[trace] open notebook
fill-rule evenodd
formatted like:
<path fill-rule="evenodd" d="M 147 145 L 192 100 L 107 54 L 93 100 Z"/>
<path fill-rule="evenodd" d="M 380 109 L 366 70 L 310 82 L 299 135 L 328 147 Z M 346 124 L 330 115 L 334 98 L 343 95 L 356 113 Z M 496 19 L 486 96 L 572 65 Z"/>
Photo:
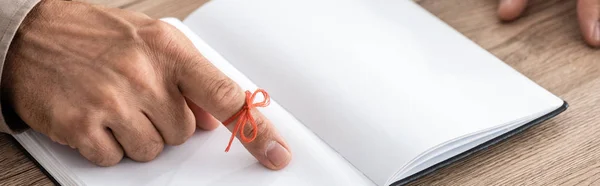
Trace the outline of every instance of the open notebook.
<path fill-rule="evenodd" d="M 405 0 L 304 0 L 300 1 L 270 0 L 215 0 L 200 8 L 183 21 L 172 18 L 163 19 L 185 33 L 202 54 L 245 89 L 254 90 L 258 87 L 266 89 L 274 99 L 269 107 L 259 108 L 275 125 L 288 142 L 294 156 L 288 167 L 277 172 L 264 169 L 236 140 L 229 153 L 222 152 L 231 133 L 223 127 L 211 132 L 199 132 L 183 145 L 166 148 L 155 160 L 147 163 L 139 163 L 126 159 L 114 167 L 96 167 L 72 149 L 52 142 L 42 135 L 30 131 L 14 136 L 55 181 L 63 185 L 259 185 L 303 185 L 393 185 L 406 183 L 562 112 L 568 106 L 565 102 L 528 79 L 411 1 Z"/>

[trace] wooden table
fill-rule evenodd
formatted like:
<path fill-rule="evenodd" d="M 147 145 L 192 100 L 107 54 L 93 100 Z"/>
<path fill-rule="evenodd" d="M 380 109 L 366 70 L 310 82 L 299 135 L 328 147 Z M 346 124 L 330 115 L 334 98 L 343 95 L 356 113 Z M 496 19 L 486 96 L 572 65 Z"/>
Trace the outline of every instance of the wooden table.
<path fill-rule="evenodd" d="M 506 141 L 435 172 L 412 183 L 416 185 L 600 185 L 600 111 L 600 51 L 592 49 L 583 43 L 577 26 L 575 7 L 575 0 L 530 0 L 530 7 L 523 18 L 511 23 L 501 23 L 495 16 L 495 12 L 497 0 L 415 0 L 422 6 L 533 80 L 570 103 L 570 108 L 563 114 L 514 137 Z M 0 135 L 0 185 L 52 185 L 49 180 L 17 147 L 8 135 Z M 155 18 L 168 16 L 184 18 L 191 12 L 202 5 L 207 0 L 84 0 L 89 2 L 143 12 Z"/>

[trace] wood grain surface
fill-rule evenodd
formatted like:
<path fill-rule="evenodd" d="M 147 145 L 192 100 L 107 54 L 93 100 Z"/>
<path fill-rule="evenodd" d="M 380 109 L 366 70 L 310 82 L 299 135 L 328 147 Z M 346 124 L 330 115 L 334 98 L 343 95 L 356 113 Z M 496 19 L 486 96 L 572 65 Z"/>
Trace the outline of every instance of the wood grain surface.
<path fill-rule="evenodd" d="M 513 67 L 545 88 L 564 99 L 570 104 L 569 109 L 559 116 L 530 129 L 509 139 L 415 181 L 410 185 L 600 185 L 600 104 L 600 51 L 588 47 L 581 38 L 576 19 L 575 0 L 530 0 L 530 6 L 521 19 L 508 23 L 501 23 L 496 17 L 495 12 L 497 0 L 416 0 L 417 3 Z M 7 135 L 0 135 L 0 185 L 52 185 L 48 178 L 33 164 Z M 201 6 L 207 0 L 82 0 L 88 2 L 143 12 L 155 18 L 168 17 L 184 18 L 195 9 Z"/>

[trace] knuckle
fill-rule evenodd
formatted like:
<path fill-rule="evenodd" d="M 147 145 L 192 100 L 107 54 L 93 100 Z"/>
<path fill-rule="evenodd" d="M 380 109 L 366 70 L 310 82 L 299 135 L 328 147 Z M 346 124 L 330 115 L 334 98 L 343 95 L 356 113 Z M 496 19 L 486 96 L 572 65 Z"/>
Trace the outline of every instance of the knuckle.
<path fill-rule="evenodd" d="M 145 66 L 139 66 L 137 70 L 132 73 L 129 73 L 129 78 L 128 79 L 133 90 L 142 95 L 151 96 L 155 96 L 155 97 L 159 96 L 158 92 L 161 92 L 155 87 L 157 87 L 153 82 L 148 80 L 152 75 L 148 75 L 151 74 L 155 74 L 153 73 L 147 73 L 145 72 L 150 71 L 146 69 L 151 69 L 151 67 Z"/>
<path fill-rule="evenodd" d="M 236 102 L 242 93 L 236 83 L 227 78 L 220 78 L 220 79 L 213 81 L 212 88 L 209 94 L 209 98 L 212 99 L 210 103 L 216 104 L 215 106 L 222 111 L 236 106 L 241 103 Z"/>
<path fill-rule="evenodd" d="M 88 116 L 90 120 L 93 120 L 96 124 L 100 124 L 113 123 L 111 124 L 119 123 L 123 123 L 126 121 L 128 121 L 131 116 L 130 112 L 131 112 L 130 108 L 126 103 L 125 105 L 125 100 L 121 99 L 117 94 L 117 93 L 111 92 L 105 95 L 103 101 L 99 102 L 96 106 L 94 113 L 103 113 L 103 115 L 97 115 L 93 114 Z"/>
<path fill-rule="evenodd" d="M 96 156 L 92 157 L 94 158 L 89 160 L 100 166 L 112 166 L 117 164 L 122 160 L 122 156 L 116 156 L 111 154 L 105 153 L 101 153 Z"/>
<path fill-rule="evenodd" d="M 166 35 L 171 28 L 170 25 L 160 20 L 152 20 L 149 25 L 155 30 L 159 33 L 166 33 L 162 35 Z"/>
<path fill-rule="evenodd" d="M 160 140 L 155 139 L 151 139 L 144 142 L 137 146 L 132 149 L 130 157 L 135 160 L 138 161 L 145 162 L 150 161 L 156 158 L 162 151 L 164 147 L 164 143 Z"/>
<path fill-rule="evenodd" d="M 191 123 L 187 123 L 181 127 L 176 127 L 175 131 L 172 135 L 172 136 L 165 138 L 165 142 L 169 145 L 177 146 L 182 144 L 186 141 L 192 136 L 195 131 L 195 124 L 190 122 Z"/>
<path fill-rule="evenodd" d="M 148 57 L 143 51 L 136 50 L 129 53 L 127 59 L 118 59 L 123 62 L 114 64 L 114 69 L 126 80 L 128 87 L 126 88 L 131 88 L 133 92 L 137 94 L 146 95 L 153 95 L 160 90 L 160 86 L 156 86 L 161 75 L 159 70 L 155 69 L 152 62 L 149 62 Z M 122 93 L 119 87 L 110 86 L 100 90 L 104 93 L 100 96 L 106 97 L 110 97 L 114 99 L 119 98 Z"/>
<path fill-rule="evenodd" d="M 140 35 L 141 35 L 146 38 L 153 39 L 157 39 L 170 38 L 170 32 L 173 28 L 168 24 L 160 20 L 156 20 L 149 21 L 148 24 L 144 25 L 143 28 L 139 30 Z"/>
<path fill-rule="evenodd" d="M 140 40 L 139 30 L 137 26 L 132 24 L 121 24 L 122 27 L 120 27 L 120 32 L 117 33 L 121 34 L 118 36 L 121 40 L 126 41 L 135 42 L 139 42 Z"/>
<path fill-rule="evenodd" d="M 113 87 L 107 86 L 109 87 L 103 87 L 95 91 L 90 93 L 85 105 L 79 105 L 72 107 L 64 109 L 56 109 L 54 116 L 58 123 L 63 124 L 69 124 L 78 125 L 83 124 L 98 123 L 103 120 L 106 114 L 121 113 L 125 111 L 122 97 L 117 89 Z"/>
<path fill-rule="evenodd" d="M 70 134 L 80 138 L 85 137 L 90 135 L 94 132 L 96 123 L 96 119 L 100 117 L 98 112 L 94 112 L 86 109 L 81 109 L 81 111 L 76 113 L 72 113 L 67 115 L 62 118 L 62 125 L 64 129 L 74 132 Z"/>
<path fill-rule="evenodd" d="M 95 159 L 95 163 L 101 166 L 112 166 L 117 164 L 122 160 L 122 156 L 117 156 L 113 153 L 101 152 L 97 158 Z"/>
<path fill-rule="evenodd" d="M 108 114 L 118 116 L 124 116 L 125 114 L 125 110 L 115 98 L 110 98 L 110 97 L 105 100 L 107 101 L 102 102 L 99 106 L 101 111 Z"/>
<path fill-rule="evenodd" d="M 70 108 L 58 109 L 53 109 L 53 112 L 52 117 L 54 121 L 55 124 L 60 125 L 76 125 L 80 123 L 85 120 L 85 113 L 83 113 L 87 111 L 80 109 L 72 108 L 68 107 Z"/>
<path fill-rule="evenodd" d="M 98 93 L 99 95 L 96 100 L 94 100 L 96 106 L 101 109 L 106 110 L 113 110 L 118 109 L 119 104 L 119 100 L 117 90 L 114 89 L 116 88 L 110 87 L 106 87 L 101 89 L 100 89 Z"/>
<path fill-rule="evenodd" d="M 165 138 L 165 142 L 170 145 L 178 145 L 182 144 L 186 141 L 192 136 L 195 131 L 196 127 L 195 118 L 194 114 L 185 106 L 185 102 L 182 102 L 183 107 L 176 104 L 168 104 L 169 108 L 167 113 L 171 113 L 163 116 L 168 120 L 165 120 L 169 126 L 172 126 L 172 132 L 168 138 Z"/>
<path fill-rule="evenodd" d="M 118 163 L 122 160 L 123 156 L 122 153 L 117 150 L 110 147 L 110 144 L 106 144 L 92 141 L 92 145 L 93 146 L 89 147 L 89 152 L 86 152 L 84 155 L 87 159 L 96 164 L 102 166 L 110 166 L 114 165 Z"/>
<path fill-rule="evenodd" d="M 127 11 L 127 14 L 131 14 L 133 16 L 144 19 L 152 19 L 151 17 L 144 13 L 135 11 Z M 119 10 L 123 10 L 121 9 L 116 9 Z"/>

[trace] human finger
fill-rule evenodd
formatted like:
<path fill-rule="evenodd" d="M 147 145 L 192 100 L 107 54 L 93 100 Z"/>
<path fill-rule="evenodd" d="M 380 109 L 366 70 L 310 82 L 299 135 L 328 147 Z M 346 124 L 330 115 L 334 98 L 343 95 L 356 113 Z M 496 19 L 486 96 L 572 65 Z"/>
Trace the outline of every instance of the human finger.
<path fill-rule="evenodd" d="M 527 5 L 528 0 L 500 0 L 497 12 L 498 17 L 502 20 L 505 21 L 509 21 L 517 19 L 523 12 L 525 9 Z"/>
<path fill-rule="evenodd" d="M 69 144 L 75 144 L 71 145 L 77 148 L 80 154 L 90 161 L 97 165 L 102 166 L 110 166 L 115 165 L 121 161 L 123 157 L 123 150 L 118 143 L 111 132 L 106 128 L 97 127 L 99 128 L 90 129 L 85 135 L 80 135 L 83 133 L 79 133 L 76 138 L 72 138 L 69 142 Z"/>
<path fill-rule="evenodd" d="M 240 86 L 220 71 L 198 53 L 194 53 L 196 54 L 183 64 L 188 65 L 179 70 L 180 74 L 178 84 L 182 93 L 194 103 L 220 121 L 224 121 L 232 117 L 242 109 L 246 107 L 246 95 Z M 272 123 L 265 116 L 255 109 L 250 109 L 251 118 L 243 127 L 237 124 L 237 120 L 223 123 L 238 139 L 242 139 L 243 145 L 261 164 L 268 168 L 275 170 L 281 169 L 287 165 L 291 159 L 291 154 L 288 146 L 284 140 L 279 134 Z M 255 137 L 251 140 L 245 140 L 241 135 Z M 248 124 L 252 121 L 256 121 L 256 125 Z"/>
<path fill-rule="evenodd" d="M 112 131 L 115 137 L 124 150 L 126 156 L 136 161 L 145 162 L 152 160 L 163 150 L 164 146 L 163 139 L 153 125 L 146 116 L 146 115 L 141 112 L 133 113 L 130 119 L 123 119 L 115 120 L 107 125 Z"/>
<path fill-rule="evenodd" d="M 600 0 L 579 0 L 577 4 L 577 12 L 580 29 L 580 31 L 586 43 L 594 47 L 600 46 L 600 26 L 599 22 L 600 6 Z"/>
<path fill-rule="evenodd" d="M 219 121 L 210 114 L 203 109 L 198 106 L 190 100 L 186 98 L 186 101 L 190 109 L 194 114 L 196 122 L 196 125 L 200 128 L 204 130 L 214 130 L 222 123 Z"/>

